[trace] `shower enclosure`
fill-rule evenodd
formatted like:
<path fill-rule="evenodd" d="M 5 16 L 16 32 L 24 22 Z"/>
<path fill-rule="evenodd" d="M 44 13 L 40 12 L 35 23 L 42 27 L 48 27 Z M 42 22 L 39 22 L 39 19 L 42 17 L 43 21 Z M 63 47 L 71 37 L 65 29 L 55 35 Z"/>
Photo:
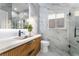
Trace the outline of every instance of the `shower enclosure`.
<path fill-rule="evenodd" d="M 75 8 L 77 9 L 72 9 L 71 11 L 71 15 L 69 17 L 69 38 L 70 48 L 69 53 L 70 51 L 70 55 L 75 56 L 79 56 L 79 8 Z"/>

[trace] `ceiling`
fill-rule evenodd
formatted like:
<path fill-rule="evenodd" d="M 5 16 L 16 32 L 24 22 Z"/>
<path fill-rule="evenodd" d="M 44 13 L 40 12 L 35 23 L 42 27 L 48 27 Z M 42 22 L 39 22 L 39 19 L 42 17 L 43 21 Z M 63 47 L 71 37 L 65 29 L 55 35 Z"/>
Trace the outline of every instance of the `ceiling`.
<path fill-rule="evenodd" d="M 29 9 L 29 5 L 26 3 L 12 3 L 12 10 L 18 12 L 27 12 Z M 17 8 L 16 9 L 16 10 L 13 9 Z"/>
<path fill-rule="evenodd" d="M 72 8 L 74 9 L 79 8 L 79 3 L 38 3 L 39 6 L 43 6 L 44 7 L 49 9 L 47 10 L 52 10 L 57 12 L 58 11 L 62 11 L 62 12 L 68 9 L 68 10 Z M 28 12 L 29 11 L 29 7 L 28 3 L 0 3 L 0 9 L 10 12 L 10 11 L 21 12 Z M 13 10 L 16 8 L 18 10 Z M 31 3 L 34 4 L 36 3 Z"/>
<path fill-rule="evenodd" d="M 41 8 L 41 6 L 47 8 L 48 8 L 48 10 L 55 12 L 63 12 L 67 10 L 74 9 L 79 9 L 79 3 L 42 3 L 44 4 L 41 3 L 39 4 Z"/>
<path fill-rule="evenodd" d="M 5 10 L 3 11 L 7 11 L 7 12 L 12 10 L 12 4 L 10 3 L 0 3 L 0 9 Z"/>
<path fill-rule="evenodd" d="M 61 8 L 79 8 L 79 3 L 42 3 L 44 4 L 41 3 L 38 5 L 46 7 L 50 9 Z"/>

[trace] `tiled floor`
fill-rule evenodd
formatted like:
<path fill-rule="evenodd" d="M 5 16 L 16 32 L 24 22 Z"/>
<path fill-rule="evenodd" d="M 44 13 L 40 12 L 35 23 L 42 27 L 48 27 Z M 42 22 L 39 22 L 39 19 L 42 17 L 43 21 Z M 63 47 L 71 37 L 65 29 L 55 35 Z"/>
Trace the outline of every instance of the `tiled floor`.
<path fill-rule="evenodd" d="M 42 52 L 42 50 L 36 55 L 39 56 L 69 56 L 69 54 L 63 51 L 58 50 L 60 51 L 50 51 L 50 50 L 47 52 L 46 53 Z"/>

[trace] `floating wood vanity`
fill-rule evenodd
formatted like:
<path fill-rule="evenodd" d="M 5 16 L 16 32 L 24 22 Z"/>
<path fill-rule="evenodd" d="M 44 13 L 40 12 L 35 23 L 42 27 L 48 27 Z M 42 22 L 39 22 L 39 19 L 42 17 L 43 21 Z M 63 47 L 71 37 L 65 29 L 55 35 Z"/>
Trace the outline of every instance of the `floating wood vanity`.
<path fill-rule="evenodd" d="M 41 46 L 40 40 L 41 42 L 41 37 L 38 37 L 34 38 L 34 39 L 20 45 L 6 51 L 1 53 L 0 55 L 3 56 L 33 56 L 37 55 L 37 54 L 40 50 L 40 44 Z M 31 37 L 31 39 L 32 39 L 32 38 Z"/>

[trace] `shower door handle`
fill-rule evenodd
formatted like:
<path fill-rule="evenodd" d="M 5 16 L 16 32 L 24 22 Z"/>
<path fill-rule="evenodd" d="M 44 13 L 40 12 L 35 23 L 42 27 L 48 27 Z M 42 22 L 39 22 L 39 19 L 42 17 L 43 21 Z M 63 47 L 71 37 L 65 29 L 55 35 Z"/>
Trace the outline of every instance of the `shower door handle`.
<path fill-rule="evenodd" d="M 76 28 L 75 26 L 74 33 L 74 37 L 76 37 Z"/>

